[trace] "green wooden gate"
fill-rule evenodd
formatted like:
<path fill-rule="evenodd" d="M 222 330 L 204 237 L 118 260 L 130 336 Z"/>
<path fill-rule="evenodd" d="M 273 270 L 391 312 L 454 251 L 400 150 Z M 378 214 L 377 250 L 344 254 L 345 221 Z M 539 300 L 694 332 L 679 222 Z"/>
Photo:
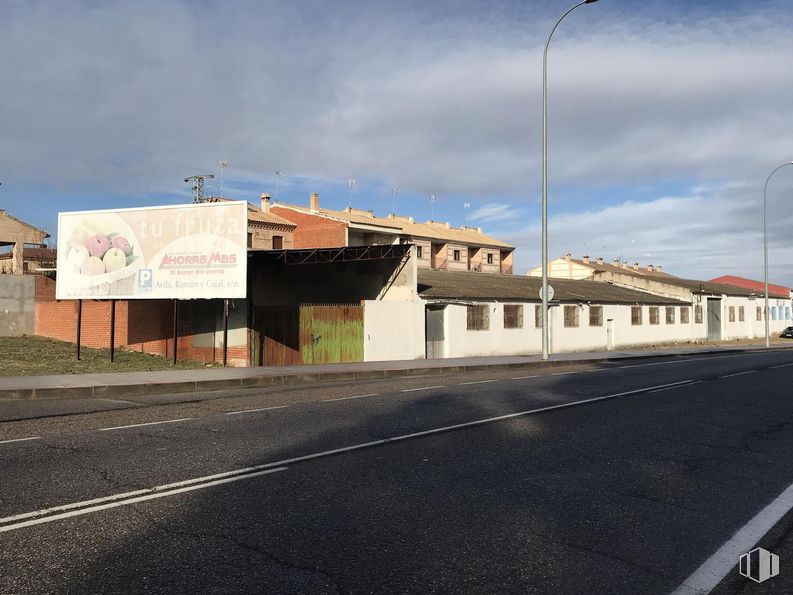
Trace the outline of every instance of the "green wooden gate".
<path fill-rule="evenodd" d="M 300 351 L 303 364 L 319 363 L 362 362 L 364 358 L 363 323 L 364 313 L 362 305 L 354 304 L 314 305 L 304 303 L 300 308 Z"/>

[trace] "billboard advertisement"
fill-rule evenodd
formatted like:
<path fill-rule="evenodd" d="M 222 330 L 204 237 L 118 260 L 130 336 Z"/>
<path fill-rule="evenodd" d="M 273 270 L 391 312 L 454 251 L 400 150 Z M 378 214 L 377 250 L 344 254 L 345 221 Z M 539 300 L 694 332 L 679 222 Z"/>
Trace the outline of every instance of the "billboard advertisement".
<path fill-rule="evenodd" d="M 243 201 L 224 201 L 209 203 L 126 209 L 59 213 L 56 299 L 186 299 L 241 298 L 246 297 L 247 251 L 247 203 Z"/>

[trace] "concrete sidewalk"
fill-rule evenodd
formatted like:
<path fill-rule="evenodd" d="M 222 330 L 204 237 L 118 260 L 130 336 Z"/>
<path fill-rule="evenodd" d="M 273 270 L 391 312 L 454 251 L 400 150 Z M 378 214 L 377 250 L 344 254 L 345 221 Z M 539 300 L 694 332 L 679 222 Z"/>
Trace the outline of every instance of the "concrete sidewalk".
<path fill-rule="evenodd" d="M 451 373 L 463 371 L 514 368 L 540 368 L 560 365 L 605 363 L 617 360 L 653 357 L 669 357 L 699 354 L 754 351 L 762 346 L 734 347 L 721 347 L 708 346 L 670 349 L 553 354 L 549 362 L 542 362 L 540 355 L 477 357 L 430 360 L 410 360 L 337 364 L 302 365 L 277 367 L 207 369 L 68 375 L 10 377 L 0 378 L 0 400 L 102 397 L 118 397 L 151 394 L 185 393 L 324 381 L 337 381 Z"/>

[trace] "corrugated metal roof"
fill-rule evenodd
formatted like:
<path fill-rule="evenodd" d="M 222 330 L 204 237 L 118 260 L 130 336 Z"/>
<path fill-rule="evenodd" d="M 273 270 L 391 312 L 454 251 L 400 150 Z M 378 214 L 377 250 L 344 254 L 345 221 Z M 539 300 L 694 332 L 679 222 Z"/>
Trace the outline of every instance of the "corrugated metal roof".
<path fill-rule="evenodd" d="M 418 274 L 418 290 L 423 299 L 471 300 L 476 301 L 506 300 L 539 302 L 540 278 L 527 276 L 469 272 L 457 272 L 419 269 Z M 605 303 L 686 305 L 686 302 L 621 287 L 600 281 L 580 280 L 552 279 L 549 284 L 554 288 L 554 301 Z"/>

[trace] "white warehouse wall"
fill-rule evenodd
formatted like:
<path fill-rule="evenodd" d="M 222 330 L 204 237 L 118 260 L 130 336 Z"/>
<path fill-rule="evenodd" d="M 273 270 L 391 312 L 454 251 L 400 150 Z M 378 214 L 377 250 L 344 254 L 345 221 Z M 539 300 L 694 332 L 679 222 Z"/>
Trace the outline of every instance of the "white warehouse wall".
<path fill-rule="evenodd" d="M 376 361 L 422 359 L 425 355 L 424 302 L 373 301 L 368 299 L 364 304 L 364 361 Z"/>

